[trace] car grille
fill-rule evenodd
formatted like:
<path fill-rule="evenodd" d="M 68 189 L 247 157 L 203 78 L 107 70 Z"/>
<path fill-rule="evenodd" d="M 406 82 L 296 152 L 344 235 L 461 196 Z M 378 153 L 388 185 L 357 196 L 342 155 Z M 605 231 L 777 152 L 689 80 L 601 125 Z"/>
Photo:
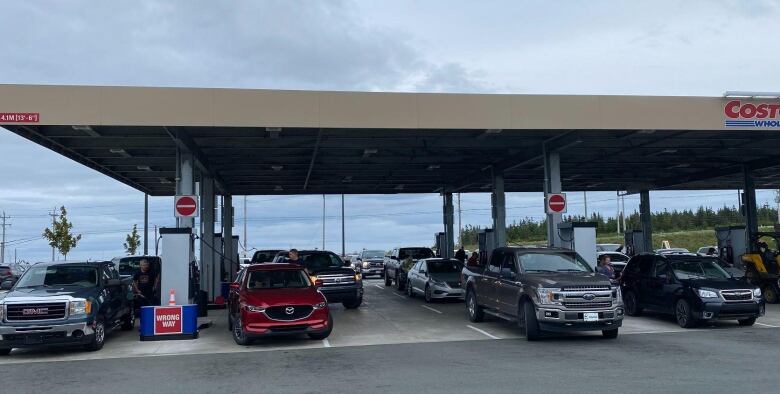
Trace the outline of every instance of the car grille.
<path fill-rule="evenodd" d="M 66 315 L 67 304 L 64 302 L 58 302 L 54 303 L 15 304 L 6 304 L 6 321 L 31 321 L 44 320 L 63 319 Z"/>
<path fill-rule="evenodd" d="M 354 276 L 348 275 L 323 275 L 316 278 L 322 280 L 323 286 L 328 286 L 351 285 L 356 282 Z"/>
<path fill-rule="evenodd" d="M 450 287 L 455 288 L 460 288 L 461 286 L 461 282 L 457 281 L 450 281 L 446 282 Z"/>
<path fill-rule="evenodd" d="M 572 309 L 585 309 L 604 308 L 608 308 L 612 306 L 612 302 L 611 301 L 607 302 L 564 302 L 563 305 L 564 307 Z"/>
<path fill-rule="evenodd" d="M 562 288 L 563 291 L 610 291 L 612 287 L 608 286 L 599 286 L 588 285 L 584 286 L 570 286 Z"/>
<path fill-rule="evenodd" d="M 382 263 L 370 263 L 370 268 L 383 268 L 384 264 Z"/>
<path fill-rule="evenodd" d="M 290 321 L 299 320 L 308 317 L 313 311 L 313 307 L 309 305 L 291 305 L 287 306 L 270 307 L 266 309 L 265 313 L 270 319 L 282 321 Z M 289 309 L 287 308 L 292 308 L 292 313 L 288 313 Z"/>
<path fill-rule="evenodd" d="M 15 341 L 21 341 L 27 338 L 38 338 L 44 340 L 57 339 L 61 339 L 66 337 L 66 331 L 60 331 L 58 332 L 35 333 L 33 334 L 4 334 L 3 337 L 4 340 Z"/>
<path fill-rule="evenodd" d="M 724 300 L 729 301 L 748 301 L 753 299 L 753 292 L 750 290 L 724 290 L 720 292 Z"/>

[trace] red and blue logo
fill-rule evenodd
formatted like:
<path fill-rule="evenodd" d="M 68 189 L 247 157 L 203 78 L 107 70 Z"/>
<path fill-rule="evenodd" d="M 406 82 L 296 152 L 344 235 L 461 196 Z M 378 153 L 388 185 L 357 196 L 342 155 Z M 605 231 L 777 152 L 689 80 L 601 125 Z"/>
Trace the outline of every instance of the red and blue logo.
<path fill-rule="evenodd" d="M 727 103 L 724 108 L 725 115 L 724 126 L 729 127 L 777 128 L 780 128 L 780 102 L 774 103 L 760 103 L 748 102 L 744 103 L 739 100 L 732 100 Z"/>

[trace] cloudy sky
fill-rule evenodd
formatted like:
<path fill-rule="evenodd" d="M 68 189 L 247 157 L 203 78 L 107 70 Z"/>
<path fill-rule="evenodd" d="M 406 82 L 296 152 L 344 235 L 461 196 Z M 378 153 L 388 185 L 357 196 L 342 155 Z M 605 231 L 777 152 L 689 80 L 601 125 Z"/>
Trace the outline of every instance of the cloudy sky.
<path fill-rule="evenodd" d="M 218 87 L 384 91 L 682 95 L 718 96 L 727 90 L 780 91 L 780 56 L 771 44 L 780 34 L 780 1 L 765 0 L 653 1 L 405 1 L 160 1 L 2 1 L 0 83 Z M 50 250 L 40 236 L 52 207 L 65 204 L 83 240 L 71 256 L 75 258 L 109 258 L 122 254 L 122 240 L 134 223 L 143 224 L 143 195 L 136 191 L 0 129 L 0 209 L 11 215 L 6 260 L 17 258 L 33 261 L 50 258 Z M 388 248 L 398 244 L 431 245 L 434 233 L 441 230 L 441 199 L 435 195 L 407 195 L 399 196 L 347 196 L 347 249 Z M 281 197 L 249 196 L 246 219 L 250 247 L 315 247 L 322 243 L 322 196 Z M 737 191 L 653 192 L 653 209 L 676 209 L 737 204 Z M 517 192 L 507 197 L 509 221 L 526 217 L 541 218 L 541 194 Z M 490 222 L 489 196 L 481 194 L 462 195 L 463 224 L 485 225 Z M 327 248 L 340 250 L 340 196 L 327 196 L 325 234 Z M 173 226 L 171 198 L 151 199 L 151 225 Z M 616 208 L 615 193 L 588 193 L 588 210 L 614 216 Z M 243 198 L 235 197 L 237 233 L 243 232 Z M 569 213 L 582 213 L 582 193 L 571 193 Z M 759 191 L 759 203 L 773 201 L 772 191 Z M 626 210 L 637 209 L 638 197 L 626 198 Z"/>

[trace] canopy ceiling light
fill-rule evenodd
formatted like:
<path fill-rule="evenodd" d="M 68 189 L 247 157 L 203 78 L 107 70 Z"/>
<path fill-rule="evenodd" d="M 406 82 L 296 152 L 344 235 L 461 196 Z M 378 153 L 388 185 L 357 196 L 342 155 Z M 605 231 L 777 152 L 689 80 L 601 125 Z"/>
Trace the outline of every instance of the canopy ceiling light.
<path fill-rule="evenodd" d="M 284 167 L 281 165 L 273 165 L 272 164 L 271 169 L 276 172 L 281 171 Z"/>
<path fill-rule="evenodd" d="M 433 170 L 441 168 L 440 167 L 440 165 L 436 164 L 430 164 L 429 166 L 428 164 L 427 170 L 429 171 Z"/>
<path fill-rule="evenodd" d="M 161 177 L 162 178 L 159 178 L 161 184 L 170 184 L 172 183 L 169 179 Z"/>
<path fill-rule="evenodd" d="M 140 165 L 136 167 L 136 168 L 141 171 L 152 171 L 151 167 L 147 165 Z"/>
<path fill-rule="evenodd" d="M 370 155 L 378 153 L 378 149 L 374 148 L 365 148 L 363 154 L 363 156 L 364 158 L 370 156 Z"/>
<path fill-rule="evenodd" d="M 393 189 L 398 190 L 403 190 L 405 186 L 403 185 L 405 184 L 400 184 L 398 185 Z"/>
<path fill-rule="evenodd" d="M 279 185 L 276 185 L 274 189 L 274 191 L 283 191 L 283 187 Z"/>
<path fill-rule="evenodd" d="M 119 155 L 123 157 L 128 158 L 132 157 L 131 155 L 127 153 L 124 149 L 120 148 L 113 148 L 109 150 L 111 152 L 110 153 Z"/>
<path fill-rule="evenodd" d="M 735 98 L 768 99 L 780 99 L 780 92 L 761 92 L 739 91 L 726 91 L 722 97 L 729 98 Z"/>
<path fill-rule="evenodd" d="M 278 139 L 282 130 L 281 127 L 266 127 L 265 130 L 269 133 L 269 137 L 273 139 Z"/>
<path fill-rule="evenodd" d="M 87 125 L 75 125 L 71 126 L 73 130 L 78 131 L 84 132 L 86 134 L 93 137 L 100 137 L 101 135 L 92 129 L 91 126 Z"/>

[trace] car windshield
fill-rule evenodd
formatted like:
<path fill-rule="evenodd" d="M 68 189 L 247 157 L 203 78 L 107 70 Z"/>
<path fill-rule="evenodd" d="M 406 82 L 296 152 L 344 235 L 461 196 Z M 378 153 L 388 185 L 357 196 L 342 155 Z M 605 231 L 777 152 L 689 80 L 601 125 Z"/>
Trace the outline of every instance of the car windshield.
<path fill-rule="evenodd" d="M 304 265 L 309 271 L 314 272 L 330 268 L 340 268 L 344 265 L 340 258 L 334 254 L 326 253 L 308 253 L 302 252 L 298 255 Z"/>
<path fill-rule="evenodd" d="M 252 290 L 290 288 L 306 288 L 312 285 L 310 280 L 303 270 L 288 270 L 264 271 L 254 271 L 250 272 L 247 281 L 246 288 Z"/>
<path fill-rule="evenodd" d="M 399 256 L 398 256 L 400 260 L 406 259 L 410 257 L 415 260 L 431 258 L 434 257 L 432 250 L 428 248 L 405 248 L 399 250 Z"/>
<path fill-rule="evenodd" d="M 361 259 L 368 259 L 383 258 L 385 254 L 385 252 L 384 251 L 374 250 L 366 250 L 361 253 Z"/>
<path fill-rule="evenodd" d="M 86 287 L 84 288 L 97 286 L 97 280 L 98 276 L 96 267 L 85 266 L 61 265 L 59 266 L 37 267 L 30 268 L 22 277 L 17 284 L 16 288 L 45 287 L 68 286 Z"/>
<path fill-rule="evenodd" d="M 439 273 L 454 273 L 461 272 L 462 268 L 458 261 L 452 260 L 435 260 L 427 262 L 428 269 L 428 273 L 432 274 Z"/>
<path fill-rule="evenodd" d="M 524 272 L 529 273 L 570 272 L 592 272 L 591 267 L 582 258 L 575 254 L 561 253 L 524 253 L 519 256 L 520 264 Z"/>
<path fill-rule="evenodd" d="M 725 279 L 730 278 L 730 275 L 724 270 L 713 260 L 689 260 L 687 261 L 672 261 L 671 264 L 672 269 L 675 275 L 678 279 Z"/>

